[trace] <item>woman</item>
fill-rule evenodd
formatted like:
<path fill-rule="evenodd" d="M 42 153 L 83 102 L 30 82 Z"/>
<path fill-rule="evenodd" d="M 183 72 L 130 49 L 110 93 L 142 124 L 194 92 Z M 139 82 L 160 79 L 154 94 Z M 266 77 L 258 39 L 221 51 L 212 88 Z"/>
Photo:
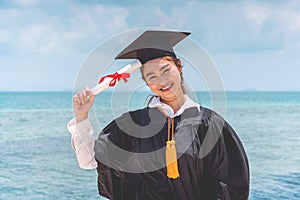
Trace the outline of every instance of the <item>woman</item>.
<path fill-rule="evenodd" d="M 103 129 L 96 141 L 93 137 L 93 131 L 88 121 L 88 112 L 94 102 L 95 97 L 89 89 L 80 90 L 73 98 L 74 111 L 76 118 L 70 121 L 68 126 L 72 136 L 72 144 L 76 153 L 80 167 L 87 169 L 97 168 L 98 174 L 98 188 L 100 194 L 110 199 L 176 199 L 180 200 L 187 199 L 247 199 L 249 192 L 249 171 L 247 158 L 241 143 L 233 129 L 216 113 L 195 103 L 186 95 L 182 86 L 182 64 L 173 51 L 159 48 L 144 48 L 138 50 L 136 54 L 143 64 L 141 70 L 142 76 L 153 93 L 158 96 L 151 99 L 148 106 L 142 109 L 126 113 L 114 120 Z M 121 152 L 132 152 L 127 154 Z"/>

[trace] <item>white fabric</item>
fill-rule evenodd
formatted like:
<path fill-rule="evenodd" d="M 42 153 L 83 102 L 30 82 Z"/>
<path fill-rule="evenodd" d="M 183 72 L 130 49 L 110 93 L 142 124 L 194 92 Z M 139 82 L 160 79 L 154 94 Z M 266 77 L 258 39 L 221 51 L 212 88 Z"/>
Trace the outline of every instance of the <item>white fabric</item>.
<path fill-rule="evenodd" d="M 76 118 L 71 119 L 68 124 L 68 129 L 72 136 L 71 142 L 74 150 L 76 154 L 79 166 L 84 169 L 92 169 L 97 168 L 97 163 L 94 157 L 95 156 L 94 147 L 95 143 L 94 142 L 95 140 L 93 134 L 94 132 L 88 118 L 78 123 L 76 123 Z"/>
<path fill-rule="evenodd" d="M 152 108 L 157 107 L 161 110 L 168 116 L 172 118 L 181 115 L 184 111 L 184 110 L 189 108 L 192 107 L 197 107 L 200 112 L 200 105 L 192 100 L 186 95 L 185 96 L 185 102 L 181 107 L 175 114 L 174 111 L 169 105 L 164 103 L 160 101 L 160 97 L 154 97 L 149 104 L 149 107 Z"/>
<path fill-rule="evenodd" d="M 67 125 L 68 129 L 72 136 L 71 142 L 74 150 L 76 154 L 78 162 L 80 167 L 84 169 L 92 169 L 97 168 L 97 162 L 95 159 L 94 145 L 95 139 L 93 135 L 94 132 L 88 118 L 76 124 L 76 120 L 74 117 Z M 167 115 L 172 118 L 181 115 L 185 109 L 192 107 L 197 107 L 200 112 L 200 105 L 192 100 L 185 94 L 185 102 L 179 110 L 175 113 L 170 106 L 166 104 L 161 102 L 159 97 L 154 97 L 149 104 L 150 109 L 151 108 L 157 107 Z"/>

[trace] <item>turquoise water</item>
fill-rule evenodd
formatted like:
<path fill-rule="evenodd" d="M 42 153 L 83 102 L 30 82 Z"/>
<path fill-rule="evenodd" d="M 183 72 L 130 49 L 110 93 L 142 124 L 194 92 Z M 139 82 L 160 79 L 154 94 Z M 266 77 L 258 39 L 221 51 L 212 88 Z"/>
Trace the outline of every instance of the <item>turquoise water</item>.
<path fill-rule="evenodd" d="M 0 98 L 0 199 L 60 199 L 64 200 L 71 199 L 99 199 L 97 191 L 97 178 L 95 170 L 83 170 L 78 167 L 75 155 L 70 144 L 70 136 L 66 128 L 66 124 L 73 116 L 71 103 L 72 93 L 68 92 L 7 92 L 1 92 Z M 251 182 L 250 199 L 256 200 L 269 199 L 300 199 L 300 92 L 228 92 L 227 97 L 226 118 L 238 133 L 243 143 L 249 158 L 251 174 Z M 116 114 L 111 114 L 110 93 L 102 93 L 97 97 L 95 107 L 92 111 L 91 118 L 96 133 L 115 116 L 128 108 L 120 103 L 116 108 Z M 133 95 L 129 101 L 129 109 L 139 108 L 144 105 L 147 94 L 143 93 L 138 93 Z M 197 94 L 203 105 L 210 106 L 210 99 L 208 94 L 202 92 Z M 100 114 L 105 112 L 105 116 Z"/>

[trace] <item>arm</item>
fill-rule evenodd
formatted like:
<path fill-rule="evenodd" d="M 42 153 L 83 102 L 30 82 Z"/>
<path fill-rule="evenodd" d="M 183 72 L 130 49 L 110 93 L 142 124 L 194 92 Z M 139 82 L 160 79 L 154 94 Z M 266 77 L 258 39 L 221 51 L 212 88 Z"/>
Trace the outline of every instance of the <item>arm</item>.
<path fill-rule="evenodd" d="M 78 161 L 80 167 L 86 169 L 92 169 L 97 167 L 97 163 L 95 159 L 95 154 L 94 149 L 95 141 L 93 135 L 93 130 L 88 120 L 88 112 L 93 104 L 95 99 L 95 95 L 87 88 L 80 91 L 73 96 L 73 108 L 76 118 L 71 120 L 68 124 L 68 128 L 72 135 L 72 145 L 77 157 Z"/>
<path fill-rule="evenodd" d="M 89 119 L 86 119 L 78 123 L 76 123 L 76 119 L 75 118 L 71 120 L 70 120 L 68 124 L 68 128 L 72 136 L 72 141 L 71 139 L 73 149 L 75 151 L 79 166 L 84 169 L 92 169 L 97 168 L 97 163 L 95 159 L 95 154 L 94 149 L 95 141 L 93 135 L 93 130 L 88 120 Z"/>
<path fill-rule="evenodd" d="M 211 135 L 219 136 L 216 143 L 211 150 L 208 155 L 204 157 L 205 179 L 205 190 L 210 199 L 233 200 L 243 200 L 248 198 L 249 192 L 249 169 L 248 160 L 242 144 L 237 135 L 230 125 L 219 116 L 215 113 L 211 113 L 210 119 L 208 125 L 210 127 L 206 133 L 206 136 Z"/>

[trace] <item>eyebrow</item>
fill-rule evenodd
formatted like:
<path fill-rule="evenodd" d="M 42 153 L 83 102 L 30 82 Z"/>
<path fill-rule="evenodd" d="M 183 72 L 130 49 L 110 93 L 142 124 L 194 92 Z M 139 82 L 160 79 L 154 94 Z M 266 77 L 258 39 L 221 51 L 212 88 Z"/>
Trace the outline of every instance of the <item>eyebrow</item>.
<path fill-rule="evenodd" d="M 160 71 L 162 71 L 167 67 L 170 65 L 168 63 L 166 64 L 165 65 L 161 67 Z"/>
<path fill-rule="evenodd" d="M 167 67 L 170 65 L 168 63 L 164 65 L 160 68 L 160 71 L 162 71 Z M 145 78 L 146 76 L 146 78 L 156 73 L 152 72 L 149 72 L 151 73 L 146 74 Z"/>

